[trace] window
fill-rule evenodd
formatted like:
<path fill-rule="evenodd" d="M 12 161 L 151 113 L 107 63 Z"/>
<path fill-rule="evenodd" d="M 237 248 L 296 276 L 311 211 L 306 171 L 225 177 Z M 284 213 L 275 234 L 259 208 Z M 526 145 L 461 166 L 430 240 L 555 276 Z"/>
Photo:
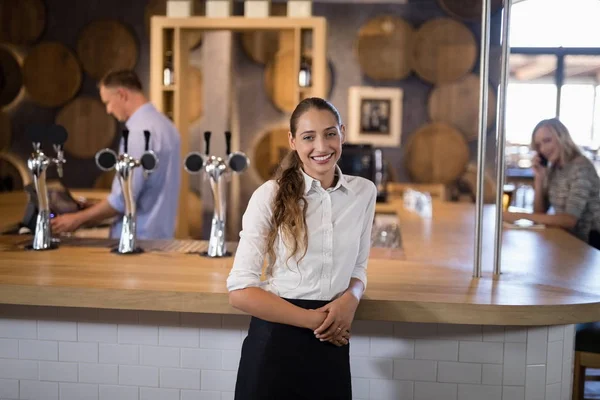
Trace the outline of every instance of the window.
<path fill-rule="evenodd" d="M 509 144 L 529 144 L 532 130 L 540 120 L 557 116 L 565 123 L 577 144 L 595 149 L 600 148 L 600 25 L 595 20 L 600 14 L 600 0 L 523 0 L 512 5 L 509 36 L 511 45 L 510 72 L 507 91 L 506 128 L 506 139 Z"/>
<path fill-rule="evenodd" d="M 600 15 L 600 0 L 525 0 L 514 4 L 511 9 L 511 14 L 509 42 L 511 47 L 600 47 L 600 25 L 597 20 Z"/>

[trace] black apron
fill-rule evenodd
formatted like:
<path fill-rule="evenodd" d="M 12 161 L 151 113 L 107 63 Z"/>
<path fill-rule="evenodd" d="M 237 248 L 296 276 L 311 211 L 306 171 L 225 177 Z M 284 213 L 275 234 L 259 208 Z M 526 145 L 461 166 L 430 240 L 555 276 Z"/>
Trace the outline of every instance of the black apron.
<path fill-rule="evenodd" d="M 352 400 L 349 354 L 349 345 L 338 347 L 328 342 L 321 342 L 310 329 L 296 327 L 289 325 L 269 322 L 252 316 L 247 336 L 243 343 L 235 390 L 235 400 Z M 307 309 L 315 309 L 326 305 L 329 301 L 285 299 L 297 306 Z"/>

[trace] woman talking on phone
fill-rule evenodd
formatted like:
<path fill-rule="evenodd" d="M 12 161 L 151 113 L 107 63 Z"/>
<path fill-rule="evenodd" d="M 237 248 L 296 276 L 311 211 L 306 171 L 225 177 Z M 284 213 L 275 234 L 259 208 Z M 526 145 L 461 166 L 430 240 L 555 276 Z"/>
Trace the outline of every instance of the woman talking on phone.
<path fill-rule="evenodd" d="M 594 247 L 600 249 L 600 180 L 594 166 L 590 160 L 582 154 L 578 146 L 574 143 L 568 130 L 558 119 L 554 118 L 540 121 L 533 130 L 531 146 L 537 153 L 533 160 L 534 182 L 534 209 L 532 214 L 528 213 L 505 212 L 503 216 L 504 220 L 511 223 L 519 219 L 527 219 L 540 224 L 563 228 Z M 547 213 L 551 206 L 554 210 L 553 214 Z"/>
<path fill-rule="evenodd" d="M 319 98 L 308 98 L 299 103 L 291 116 L 288 137 L 291 151 L 283 161 L 275 180 L 268 180 L 253 193 L 243 217 L 239 243 L 227 282 L 230 304 L 252 316 L 247 336 L 243 343 L 235 390 L 235 400 L 335 400 L 352 400 L 348 343 L 354 315 L 366 285 L 366 272 L 376 197 L 376 186 L 367 179 L 342 174 L 337 164 L 341 154 L 345 131 L 338 112 L 329 102 Z M 265 255 L 267 260 L 264 281 L 261 277 Z"/>

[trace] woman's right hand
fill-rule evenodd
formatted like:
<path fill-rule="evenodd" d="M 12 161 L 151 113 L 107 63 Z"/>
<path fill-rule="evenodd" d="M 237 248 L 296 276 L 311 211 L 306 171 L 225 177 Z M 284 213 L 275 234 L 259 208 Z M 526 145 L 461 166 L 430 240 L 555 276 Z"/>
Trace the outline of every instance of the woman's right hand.
<path fill-rule="evenodd" d="M 541 165 L 541 157 L 539 153 L 533 157 L 532 162 L 532 167 L 534 174 L 535 178 L 538 179 L 542 180 L 545 178 L 547 171 L 547 167 Z"/>
<path fill-rule="evenodd" d="M 313 331 L 323 324 L 327 316 L 327 313 L 314 310 L 315 309 L 307 309 L 307 327 Z M 347 331 L 327 341 L 339 347 L 349 344 L 350 332 Z"/>

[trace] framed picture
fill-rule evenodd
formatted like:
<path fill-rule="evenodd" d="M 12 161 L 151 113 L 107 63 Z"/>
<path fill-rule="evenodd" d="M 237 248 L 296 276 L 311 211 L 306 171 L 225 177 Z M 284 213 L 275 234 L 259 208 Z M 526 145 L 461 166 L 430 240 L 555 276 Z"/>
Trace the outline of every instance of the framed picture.
<path fill-rule="evenodd" d="M 402 113 L 402 89 L 398 88 L 354 86 L 349 88 L 349 105 L 348 110 L 349 116 L 347 130 L 347 142 L 352 143 L 363 143 L 383 147 L 395 147 L 400 145 L 401 141 Z"/>

